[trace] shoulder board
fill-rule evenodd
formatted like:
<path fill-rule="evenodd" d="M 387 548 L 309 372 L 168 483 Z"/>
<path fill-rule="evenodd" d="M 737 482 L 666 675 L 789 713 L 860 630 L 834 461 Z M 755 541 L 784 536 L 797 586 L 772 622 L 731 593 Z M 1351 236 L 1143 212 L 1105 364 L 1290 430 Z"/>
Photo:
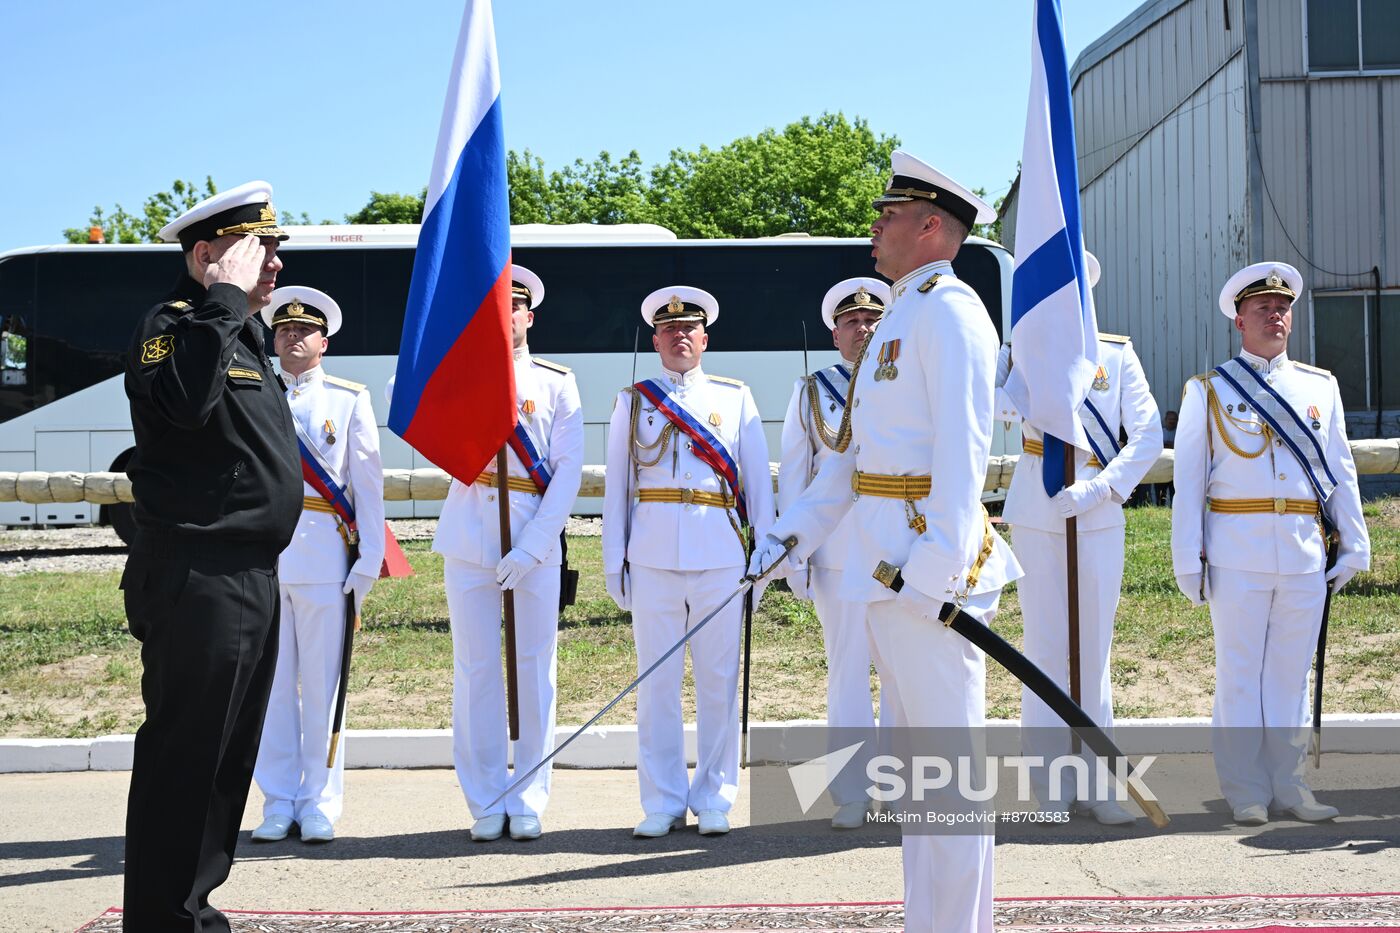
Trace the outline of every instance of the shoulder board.
<path fill-rule="evenodd" d="M 192 309 L 193 305 L 187 301 L 181 299 L 169 301 L 162 304 L 162 308 L 172 310 L 181 313 Z"/>
<path fill-rule="evenodd" d="M 1329 370 L 1295 361 L 1294 366 L 1298 369 L 1307 372 L 1329 377 L 1333 375 Z"/>
<path fill-rule="evenodd" d="M 1210 370 L 1203 373 L 1198 374 L 1192 377 L 1192 379 L 1202 382 L 1203 384 L 1208 383 L 1213 376 L 1218 375 L 1214 370 Z"/>
<path fill-rule="evenodd" d="M 329 384 L 338 386 L 356 392 L 364 391 L 367 387 L 363 384 L 333 376 L 327 374 L 323 376 L 324 381 Z"/>
<path fill-rule="evenodd" d="M 567 374 L 571 372 L 570 368 L 561 364 L 535 356 L 531 356 L 531 361 L 540 366 L 560 373 Z"/>
<path fill-rule="evenodd" d="M 1131 338 L 1123 335 L 1109 334 L 1100 332 L 1098 336 L 1100 341 L 1104 342 L 1120 344 L 1126 344 L 1131 342 Z"/>
<path fill-rule="evenodd" d="M 922 294 L 928 293 L 938 282 L 941 278 L 941 274 L 934 274 L 917 287 L 917 291 Z"/>
<path fill-rule="evenodd" d="M 742 388 L 746 384 L 740 380 L 713 375 L 709 375 L 708 378 L 710 382 L 725 384 Z"/>

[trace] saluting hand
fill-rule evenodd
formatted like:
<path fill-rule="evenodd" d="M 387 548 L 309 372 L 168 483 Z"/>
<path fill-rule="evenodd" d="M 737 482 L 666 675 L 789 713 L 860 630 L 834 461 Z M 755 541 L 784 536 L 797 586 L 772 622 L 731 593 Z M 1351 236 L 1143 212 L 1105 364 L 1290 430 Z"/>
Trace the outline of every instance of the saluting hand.
<path fill-rule="evenodd" d="M 206 267 L 203 277 L 203 285 L 208 289 L 214 284 L 232 284 L 250 295 L 258 284 L 266 257 L 266 250 L 256 236 L 249 234 L 242 237 L 225 251 L 220 258 Z"/>

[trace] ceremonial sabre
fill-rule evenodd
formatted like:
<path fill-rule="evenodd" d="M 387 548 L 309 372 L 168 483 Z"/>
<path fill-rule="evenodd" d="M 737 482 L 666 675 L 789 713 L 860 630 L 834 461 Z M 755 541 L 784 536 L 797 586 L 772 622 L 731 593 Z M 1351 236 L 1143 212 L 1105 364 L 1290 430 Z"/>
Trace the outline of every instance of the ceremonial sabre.
<path fill-rule="evenodd" d="M 342 731 L 347 700 L 348 684 L 354 636 L 360 625 L 360 619 L 355 602 L 355 592 L 345 595 L 345 613 L 336 704 L 332 720 L 332 732 L 329 743 L 326 767 L 333 768 Z M 350 533 L 346 538 L 348 550 L 347 566 L 353 567 L 359 558 L 358 536 Z"/>
<path fill-rule="evenodd" d="M 957 604 L 948 601 L 942 605 L 938 616 L 944 625 L 966 639 L 1000 664 L 1035 694 L 1071 728 L 1097 756 L 1115 762 L 1126 759 L 1125 755 L 1081 707 L 1073 700 L 1043 671 L 990 628 L 968 614 Z M 1130 769 L 1125 784 L 1130 795 L 1157 829 L 1165 828 L 1170 821 L 1154 797 L 1146 797 L 1131 783 L 1134 779 L 1146 789 L 1145 783 Z M 900 568 L 881 560 L 874 574 L 877 580 L 895 592 L 902 590 L 904 582 Z"/>
<path fill-rule="evenodd" d="M 1334 592 L 1333 582 L 1328 581 L 1322 611 L 1314 664 L 1314 673 L 1313 718 L 1311 739 L 1314 767 L 1320 769 L 1323 701 L 1323 685 L 1325 666 L 1325 653 L 1331 602 Z M 1328 572 L 1335 566 L 1339 549 L 1339 537 L 1333 529 L 1328 536 L 1328 546 L 1326 560 L 1326 568 Z"/>
<path fill-rule="evenodd" d="M 488 811 L 523 784 L 624 699 L 643 681 L 678 651 L 682 649 L 693 636 L 702 629 L 737 597 L 750 591 L 755 583 L 767 576 L 782 562 L 797 544 L 797 537 L 789 537 L 783 542 L 784 548 L 781 556 L 759 574 L 744 576 L 738 588 L 726 597 L 722 603 L 691 628 L 659 658 L 592 717 L 540 761 L 516 780 L 484 808 Z"/>

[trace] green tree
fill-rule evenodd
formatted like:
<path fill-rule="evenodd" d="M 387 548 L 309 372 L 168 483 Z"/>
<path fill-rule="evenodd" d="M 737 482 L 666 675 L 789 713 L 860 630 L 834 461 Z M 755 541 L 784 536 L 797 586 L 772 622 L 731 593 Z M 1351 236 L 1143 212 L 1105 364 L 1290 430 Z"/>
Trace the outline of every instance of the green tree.
<path fill-rule="evenodd" d="M 346 224 L 416 224 L 421 222 L 426 199 L 426 186 L 418 195 L 372 191 L 369 202 L 358 211 L 345 217 Z"/>
<path fill-rule="evenodd" d="M 72 243 L 89 243 L 89 227 L 101 227 L 106 243 L 126 243 L 157 242 L 157 232 L 173 219 L 200 201 L 217 193 L 217 189 L 211 177 L 206 176 L 203 186 L 177 179 L 173 182 L 170 191 L 158 192 L 146 198 L 140 216 L 127 212 L 119 202 L 110 213 L 95 205 L 87 227 L 67 228 L 63 232 L 66 241 Z"/>
<path fill-rule="evenodd" d="M 561 170 L 549 171 L 530 150 L 508 153 L 507 165 L 512 223 L 660 223 L 686 238 L 749 237 L 795 232 L 840 236 L 863 235 L 874 217 L 869 204 L 883 188 L 890 156 L 898 139 L 874 134 L 865 120 L 850 120 L 838 113 L 803 119 L 784 128 L 738 139 L 716 150 L 703 146 L 697 151 L 673 150 L 667 161 L 645 173 L 635 150 L 616 161 L 605 151 L 590 163 L 580 159 Z"/>

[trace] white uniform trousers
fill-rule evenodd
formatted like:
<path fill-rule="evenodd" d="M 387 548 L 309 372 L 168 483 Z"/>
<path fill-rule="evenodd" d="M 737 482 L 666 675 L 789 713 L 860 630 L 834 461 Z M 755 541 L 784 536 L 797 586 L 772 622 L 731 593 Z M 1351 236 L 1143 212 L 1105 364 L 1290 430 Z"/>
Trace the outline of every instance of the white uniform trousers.
<path fill-rule="evenodd" d="M 953 630 L 905 611 L 893 600 L 868 605 L 868 619 L 875 662 L 883 688 L 894 688 L 890 700 L 890 724 L 895 727 L 965 727 L 981 730 L 985 724 L 985 655 Z M 992 933 L 992 910 L 994 834 L 991 830 L 958 835 L 904 834 L 902 847 L 904 878 L 905 928 L 908 933 Z M 995 590 L 972 597 L 963 610 L 985 624 L 994 616 L 1001 592 Z"/>
<path fill-rule="evenodd" d="M 1216 662 L 1216 688 L 1213 719 L 1213 753 L 1223 795 L 1232 808 L 1273 803 L 1277 808 L 1290 808 L 1313 799 L 1303 779 L 1310 720 L 1308 705 L 1308 671 L 1314 656 L 1325 595 L 1325 571 L 1297 574 L 1260 573 L 1210 566 L 1209 573 Z"/>
<path fill-rule="evenodd" d="M 1080 705 L 1096 724 L 1111 734 L 1113 724 L 1110 654 L 1124 564 L 1125 528 L 1119 526 L 1078 533 L 1079 579 Z M 1066 555 L 1066 535 L 1017 526 L 1013 528 L 1013 548 L 1026 574 L 1017 583 L 1024 623 L 1025 655 L 1069 693 Z M 1061 810 L 1076 800 L 1074 769 L 1060 768 L 1056 788 L 1049 788 L 1049 762 L 1071 752 L 1071 733 L 1062 720 L 1028 688 L 1022 688 L 1022 754 L 1042 758 L 1047 766 L 1028 769 L 1031 787 L 1042 807 Z M 1097 759 L 1090 753 L 1084 755 L 1090 777 L 1088 805 L 1096 802 L 1094 793 Z M 1116 799 L 1112 781 L 1107 787 L 1108 799 Z"/>
<path fill-rule="evenodd" d="M 494 569 L 446 557 L 444 564 L 454 654 L 453 750 L 456 773 L 473 819 L 499 813 L 540 817 L 546 807 L 551 787 L 551 766 L 542 767 L 526 784 L 488 810 L 488 805 L 515 780 L 508 764 L 509 737 L 502 652 L 501 592 Z M 532 570 L 514 590 L 520 730 L 513 757 L 520 774 L 537 763 L 553 749 L 555 723 L 556 645 L 560 575 L 559 566 L 541 565 Z"/>
<path fill-rule="evenodd" d="M 708 809 L 728 812 L 737 796 L 739 775 L 739 728 L 738 685 L 743 599 L 738 597 L 689 641 L 697 708 L 697 764 L 693 778 L 688 783 L 681 696 L 685 652 L 679 650 L 638 687 L 637 718 L 639 744 L 638 773 L 643 813 L 679 816 Z M 634 636 L 640 674 L 738 587 L 745 569 L 739 566 L 701 571 L 672 571 L 633 565 L 630 570 Z"/>
<path fill-rule="evenodd" d="M 811 571 L 811 591 L 816 612 L 822 627 L 827 666 L 827 723 L 830 728 L 871 730 L 876 722 L 872 709 L 869 672 L 871 663 L 870 635 L 866 622 L 866 604 L 849 602 L 839 598 L 843 577 L 842 570 L 814 567 Z M 869 781 L 866 775 L 866 765 L 873 754 L 889 750 L 867 746 L 868 754 L 857 754 L 828 788 L 833 802 L 837 807 L 866 799 Z M 880 688 L 880 724 L 888 725 L 891 687 L 883 682 Z M 832 733 L 830 752 L 842 745 L 842 736 Z"/>
<path fill-rule="evenodd" d="M 325 767 L 340 671 L 346 604 L 341 583 L 283 584 L 280 588 L 280 618 L 278 655 L 254 775 L 264 797 L 263 817 L 284 816 L 300 821 L 315 813 L 334 823 L 342 813 L 345 744 L 342 739 L 333 768 Z"/>

